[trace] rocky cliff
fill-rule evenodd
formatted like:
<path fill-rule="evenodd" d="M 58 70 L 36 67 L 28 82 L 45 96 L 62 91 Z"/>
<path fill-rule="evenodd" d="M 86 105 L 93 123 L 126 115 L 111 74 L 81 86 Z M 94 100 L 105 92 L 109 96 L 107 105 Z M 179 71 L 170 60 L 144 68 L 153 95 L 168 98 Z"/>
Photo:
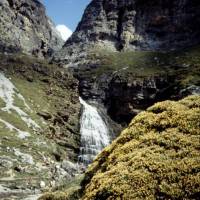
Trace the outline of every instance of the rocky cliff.
<path fill-rule="evenodd" d="M 199 45 L 200 39 L 199 34 L 200 30 L 199 11 L 200 5 L 199 1 L 180 0 L 172 1 L 148 1 L 136 0 L 132 1 L 128 0 L 115 0 L 111 1 L 105 0 L 93 0 L 86 9 L 81 21 L 72 36 L 58 53 L 54 54 L 54 60 L 63 66 L 71 68 L 75 76 L 79 81 L 79 90 L 80 94 L 84 99 L 97 101 L 105 106 L 111 119 L 122 125 L 127 125 L 135 115 L 149 106 L 158 101 L 168 99 L 179 99 L 186 95 L 194 93 L 199 93 Z M 196 46 L 194 49 L 190 46 Z"/>
<path fill-rule="evenodd" d="M 86 51 L 98 48 L 109 49 L 115 51 L 140 50 L 172 50 L 200 43 L 199 32 L 200 34 L 200 15 L 199 11 L 200 7 L 200 2 L 197 0 L 174 0 L 176 1 L 171 0 L 163 1 L 165 0 L 154 1 L 150 0 L 146 1 L 140 0 L 115 0 L 111 1 L 107 0 L 93 0 L 86 9 L 82 19 L 73 35 L 66 43 L 61 51 L 54 57 L 57 61 L 61 60 L 65 63 L 76 62 L 82 58 L 85 57 Z"/>
<path fill-rule="evenodd" d="M 59 50 L 62 46 L 64 42 L 59 34 L 56 30 L 51 20 L 46 16 L 45 11 L 45 7 L 37 0 L 1 0 L 0 3 L 0 51 L 5 53 L 15 52 L 21 51 L 25 53 L 35 55 L 41 57 L 51 56 L 53 52 Z"/>
<path fill-rule="evenodd" d="M 90 100 L 94 100 L 104 105 L 107 110 L 107 114 L 117 123 L 123 125 L 127 125 L 134 116 L 154 103 L 160 101 L 168 99 L 179 99 L 190 94 L 200 94 L 200 60 L 199 47 L 190 48 L 179 51 L 167 52 L 146 52 L 142 51 L 138 52 L 120 52 L 98 51 L 89 58 L 97 63 L 95 64 L 86 64 L 77 68 L 72 68 L 74 75 L 79 81 L 79 92 L 84 99 Z"/>

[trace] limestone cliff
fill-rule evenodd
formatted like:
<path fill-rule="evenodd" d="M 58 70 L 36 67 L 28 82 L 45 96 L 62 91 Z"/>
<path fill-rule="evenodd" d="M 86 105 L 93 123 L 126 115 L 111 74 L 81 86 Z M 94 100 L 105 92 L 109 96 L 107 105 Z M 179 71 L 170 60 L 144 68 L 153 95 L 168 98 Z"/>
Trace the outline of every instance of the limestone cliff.
<path fill-rule="evenodd" d="M 105 106 L 111 119 L 122 125 L 127 125 L 134 116 L 138 113 L 154 103 L 162 100 L 171 99 L 179 99 L 189 94 L 199 93 L 200 84 L 199 80 L 199 56 L 200 28 L 199 13 L 200 1 L 181 0 L 167 1 L 161 0 L 157 1 L 129 0 L 93 0 L 86 9 L 81 21 L 72 36 L 58 53 L 54 54 L 54 61 L 58 62 L 62 66 L 71 68 L 74 74 L 79 81 L 79 90 L 80 94 L 84 99 L 97 101 Z"/>
<path fill-rule="evenodd" d="M 60 60 L 65 63 L 76 62 L 79 60 L 77 57 L 81 58 L 85 56 L 86 52 L 92 48 L 100 48 L 109 49 L 114 51 L 141 50 L 172 50 L 200 43 L 200 19 L 200 15 L 199 11 L 200 7 L 200 2 L 197 0 L 168 0 L 166 1 L 162 0 L 156 1 L 149 0 L 145 1 L 141 0 L 92 0 L 85 11 L 82 19 L 73 35 L 66 43 L 61 51 L 55 56 L 55 60 L 59 61 Z"/>
<path fill-rule="evenodd" d="M 0 3 L 0 51 L 5 53 L 6 52 L 10 53 L 15 52 L 21 51 L 24 53 L 35 55 L 41 57 L 51 56 L 53 52 L 58 50 L 63 46 L 64 42 L 59 34 L 56 30 L 51 20 L 46 16 L 45 11 L 45 7 L 37 0 L 1 0 Z"/>
<path fill-rule="evenodd" d="M 198 46 L 194 48 L 190 48 L 179 51 L 167 52 L 146 52 L 142 51 L 138 52 L 117 52 L 101 51 L 96 53 L 91 59 L 95 60 L 97 64 L 87 64 L 78 68 L 72 68 L 74 74 L 79 80 L 79 92 L 84 99 L 93 100 L 97 101 L 105 106 L 108 114 L 113 120 L 119 124 L 125 125 L 129 124 L 131 119 L 140 112 L 156 102 L 169 99 L 179 99 L 191 94 L 200 94 L 200 49 Z"/>

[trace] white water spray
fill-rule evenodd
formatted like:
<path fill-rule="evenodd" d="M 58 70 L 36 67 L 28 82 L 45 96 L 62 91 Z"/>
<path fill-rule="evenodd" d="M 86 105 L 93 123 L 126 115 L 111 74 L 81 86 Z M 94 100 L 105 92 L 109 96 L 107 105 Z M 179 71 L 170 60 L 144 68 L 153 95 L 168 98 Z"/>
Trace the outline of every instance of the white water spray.
<path fill-rule="evenodd" d="M 87 165 L 91 162 L 92 162 L 96 155 L 105 147 L 109 144 L 109 131 L 105 123 L 95 107 L 92 106 L 88 104 L 81 98 L 79 98 L 81 103 L 83 107 L 83 110 L 80 122 L 81 128 L 80 126 L 81 141 L 81 145 L 79 158 L 79 162 L 85 164 L 83 165 Z"/>

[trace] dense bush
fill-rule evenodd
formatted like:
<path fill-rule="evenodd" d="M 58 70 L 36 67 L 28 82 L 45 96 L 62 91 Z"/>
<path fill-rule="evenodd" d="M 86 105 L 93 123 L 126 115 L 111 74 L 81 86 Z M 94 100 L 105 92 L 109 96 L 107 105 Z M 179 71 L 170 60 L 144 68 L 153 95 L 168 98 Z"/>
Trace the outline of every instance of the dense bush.
<path fill-rule="evenodd" d="M 136 199 L 199 199 L 200 193 L 200 158 L 199 154 L 200 150 L 200 96 L 191 96 L 178 102 L 168 101 L 158 103 L 151 107 L 146 111 L 135 117 L 127 129 L 122 132 L 121 136 L 101 153 L 87 171 L 83 184 L 84 195 L 82 200 L 112 200 L 125 199 L 129 200 Z"/>

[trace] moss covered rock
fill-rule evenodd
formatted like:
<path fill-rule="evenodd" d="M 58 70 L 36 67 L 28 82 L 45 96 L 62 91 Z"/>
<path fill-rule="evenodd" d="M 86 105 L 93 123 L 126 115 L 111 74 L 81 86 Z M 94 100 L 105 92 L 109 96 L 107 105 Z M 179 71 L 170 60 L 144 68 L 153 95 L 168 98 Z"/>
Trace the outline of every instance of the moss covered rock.
<path fill-rule="evenodd" d="M 117 139 L 101 153 L 89 168 L 82 183 L 83 187 L 83 200 L 110 199 L 108 200 L 124 199 L 199 199 L 200 193 L 200 159 L 199 155 L 200 145 L 200 96 L 190 96 L 178 102 L 168 101 L 158 103 L 151 107 L 145 112 L 143 112 L 134 118 L 127 129 L 122 132 L 121 136 Z"/>

